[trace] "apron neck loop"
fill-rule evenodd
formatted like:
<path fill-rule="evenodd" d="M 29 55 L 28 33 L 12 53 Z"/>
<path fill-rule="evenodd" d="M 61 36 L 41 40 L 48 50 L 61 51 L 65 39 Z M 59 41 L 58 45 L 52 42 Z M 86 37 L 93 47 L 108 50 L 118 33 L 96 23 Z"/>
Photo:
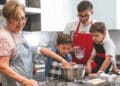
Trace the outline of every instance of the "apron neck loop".
<path fill-rule="evenodd" d="M 76 33 L 78 33 L 80 25 L 80 21 L 79 21 L 77 26 Z"/>
<path fill-rule="evenodd" d="M 79 21 L 75 32 L 78 33 L 80 28 L 80 21 Z M 94 24 L 93 23 L 92 19 L 90 22 L 90 25 Z"/>

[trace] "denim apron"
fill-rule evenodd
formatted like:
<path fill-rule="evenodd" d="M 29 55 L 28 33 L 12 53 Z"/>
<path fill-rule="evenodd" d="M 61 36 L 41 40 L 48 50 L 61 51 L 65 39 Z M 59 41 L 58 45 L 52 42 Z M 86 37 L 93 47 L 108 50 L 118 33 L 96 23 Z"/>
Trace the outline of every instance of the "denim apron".
<path fill-rule="evenodd" d="M 79 64 L 86 64 L 88 59 L 89 59 L 90 56 L 93 48 L 93 43 L 91 34 L 87 33 L 79 33 L 80 21 L 77 26 L 76 30 L 73 35 L 73 47 L 77 46 L 81 47 L 86 49 L 85 50 L 84 57 L 82 59 L 78 59 L 76 58 L 74 53 L 73 53 L 72 57 L 73 55 L 72 61 Z M 92 25 L 92 20 L 91 23 Z"/>
<path fill-rule="evenodd" d="M 16 42 L 14 37 L 12 36 L 16 44 L 16 47 L 17 51 L 16 56 L 11 59 L 9 65 L 14 71 L 23 76 L 30 79 L 31 77 L 32 79 L 32 55 L 31 50 L 26 42 L 18 43 Z M 22 86 L 22 85 L 11 78 L 3 74 L 2 81 L 3 84 L 1 85 L 6 86 Z"/>

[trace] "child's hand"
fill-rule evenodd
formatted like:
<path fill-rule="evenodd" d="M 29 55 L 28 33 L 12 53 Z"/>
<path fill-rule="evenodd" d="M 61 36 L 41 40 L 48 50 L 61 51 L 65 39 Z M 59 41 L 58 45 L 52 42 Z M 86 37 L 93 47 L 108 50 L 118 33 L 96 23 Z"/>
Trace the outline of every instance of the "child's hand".
<path fill-rule="evenodd" d="M 71 68 L 71 64 L 65 60 L 62 60 L 62 64 L 64 68 L 69 69 Z"/>
<path fill-rule="evenodd" d="M 98 73 L 90 73 L 88 76 L 91 78 L 97 78 L 98 77 Z"/>
<path fill-rule="evenodd" d="M 86 66 L 85 69 L 86 73 L 91 73 L 91 66 Z"/>
<path fill-rule="evenodd" d="M 71 66 L 75 65 L 77 63 L 73 62 L 69 62 Z"/>

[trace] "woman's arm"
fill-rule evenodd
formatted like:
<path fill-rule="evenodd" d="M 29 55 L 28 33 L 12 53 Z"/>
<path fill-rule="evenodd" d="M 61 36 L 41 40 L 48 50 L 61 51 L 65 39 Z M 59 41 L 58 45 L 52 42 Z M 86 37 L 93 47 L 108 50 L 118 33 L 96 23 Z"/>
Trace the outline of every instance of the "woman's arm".
<path fill-rule="evenodd" d="M 18 73 L 15 72 L 14 70 L 9 67 L 9 57 L 8 56 L 0 56 L 0 72 L 4 73 L 6 75 L 19 82 L 20 83 L 23 84 L 23 86 L 32 86 L 33 85 L 33 86 L 38 86 L 37 83 L 35 80 L 32 80 L 32 79 L 31 80 L 26 78 L 18 74 Z M 34 84 L 34 85 L 33 84 Z"/>
<path fill-rule="evenodd" d="M 63 58 L 59 55 L 55 53 L 47 48 L 40 48 L 39 50 L 40 54 L 41 52 L 42 54 L 55 59 L 59 61 L 63 64 L 65 68 L 70 68 L 70 63 L 68 62 Z"/>

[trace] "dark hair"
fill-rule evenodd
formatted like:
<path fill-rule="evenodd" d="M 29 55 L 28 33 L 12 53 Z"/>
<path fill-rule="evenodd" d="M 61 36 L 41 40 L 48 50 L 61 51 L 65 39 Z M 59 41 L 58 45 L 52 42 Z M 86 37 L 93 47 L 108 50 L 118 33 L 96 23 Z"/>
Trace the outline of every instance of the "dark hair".
<path fill-rule="evenodd" d="M 106 27 L 104 23 L 102 22 L 97 22 L 93 24 L 92 25 L 90 29 L 90 31 L 91 33 L 96 32 L 102 33 L 106 32 Z"/>
<path fill-rule="evenodd" d="M 82 1 L 78 4 L 77 9 L 78 13 L 79 12 L 86 10 L 92 10 L 93 8 L 93 6 L 91 2 L 86 0 Z"/>
<path fill-rule="evenodd" d="M 71 36 L 66 34 L 61 33 L 63 34 L 58 34 L 57 39 L 57 45 L 62 44 L 72 44 Z"/>

